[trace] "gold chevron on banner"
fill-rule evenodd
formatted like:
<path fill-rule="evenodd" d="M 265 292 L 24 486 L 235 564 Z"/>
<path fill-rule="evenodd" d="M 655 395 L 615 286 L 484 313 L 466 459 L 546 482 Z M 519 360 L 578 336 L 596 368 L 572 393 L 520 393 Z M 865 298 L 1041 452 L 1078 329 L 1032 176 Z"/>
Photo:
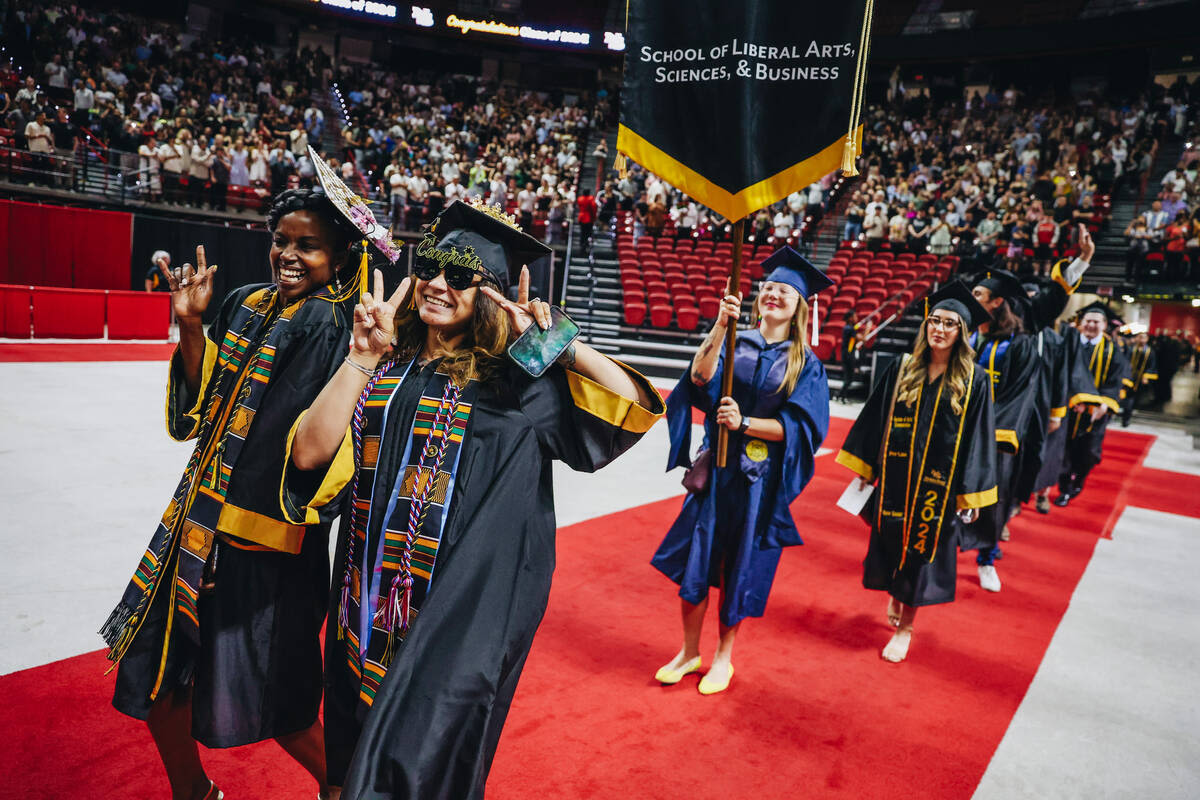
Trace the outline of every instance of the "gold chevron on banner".
<path fill-rule="evenodd" d="M 820 152 L 736 193 L 732 193 L 713 183 L 697 172 L 666 153 L 621 123 L 618 130 L 617 150 L 692 198 L 730 220 L 739 220 L 810 184 L 841 167 L 846 140 L 846 136 L 840 136 Z M 861 153 L 862 129 L 860 125 L 854 138 L 856 155 Z"/>

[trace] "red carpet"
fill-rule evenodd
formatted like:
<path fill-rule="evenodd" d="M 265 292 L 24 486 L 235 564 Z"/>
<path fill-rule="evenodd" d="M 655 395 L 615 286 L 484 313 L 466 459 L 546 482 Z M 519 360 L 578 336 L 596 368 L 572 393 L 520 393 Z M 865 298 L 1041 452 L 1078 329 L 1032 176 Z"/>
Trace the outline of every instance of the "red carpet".
<path fill-rule="evenodd" d="M 971 555 L 961 557 L 957 603 L 921 610 L 908 662 L 894 666 L 880 660 L 879 650 L 888 638 L 884 595 L 860 588 L 860 564 L 866 548 L 867 528 L 833 504 L 852 475 L 824 456 L 816 477 L 793 510 L 808 545 L 785 552 L 765 618 L 745 623 L 736 650 L 737 675 L 726 694 L 705 698 L 696 693 L 697 675 L 665 689 L 650 679 L 656 668 L 674 654 L 680 642 L 676 588 L 647 564 L 681 502 L 676 498 L 562 529 L 559 536 L 559 564 L 551 602 L 515 701 L 489 783 L 488 798 L 804 798 L 970 797 L 1033 677 L 1110 513 L 1136 479 L 1139 490 L 1155 471 L 1139 468 L 1151 437 L 1110 433 L 1106 455 L 1079 501 L 1044 517 L 1028 510 L 1012 524 L 1013 538 L 999 567 L 1005 590 L 996 596 L 979 590 Z M 118 715 L 108 704 L 112 685 L 99 652 L 0 678 L 0 727 L 8 734 L 0 798 L 166 798 L 165 780 L 145 726 Z M 236 750 L 206 752 L 206 764 L 231 800 L 314 796 L 311 782 L 274 742 Z M 1155 502 L 1196 503 L 1198 479 L 1172 474 L 1175 484 L 1154 486 Z M 836 419 L 828 444 L 841 443 L 849 422 Z M 715 616 L 704 638 L 706 663 L 716 642 Z"/>
<path fill-rule="evenodd" d="M 84 342 L 0 342 L 0 362 L 84 362 L 107 361 L 167 361 L 177 345 L 164 342 L 126 342 L 88 341 Z"/>

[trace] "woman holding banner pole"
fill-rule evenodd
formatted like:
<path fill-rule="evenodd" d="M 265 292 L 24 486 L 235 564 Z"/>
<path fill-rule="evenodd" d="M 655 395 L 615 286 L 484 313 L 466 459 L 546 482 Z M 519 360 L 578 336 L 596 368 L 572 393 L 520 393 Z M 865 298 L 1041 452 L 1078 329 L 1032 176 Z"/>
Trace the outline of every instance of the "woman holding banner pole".
<path fill-rule="evenodd" d="M 703 695 L 725 690 L 733 674 L 732 647 L 742 619 L 762 615 L 783 546 L 803 544 L 788 508 L 813 475 L 815 455 L 827 431 L 829 394 L 823 365 L 804 344 L 811 310 L 805 299 L 832 285 L 822 272 L 789 247 L 782 248 L 763 263 L 770 272 L 755 302 L 756 328 L 737 335 L 733 359 L 733 389 L 722 394 L 720 377 L 726 360 L 721 343 L 740 315 L 741 294 L 725 296 L 716 322 L 667 402 L 671 447 L 667 468 L 691 465 L 684 483 L 690 489 L 682 509 L 651 563 L 680 586 L 683 646 L 655 675 L 662 684 L 674 684 L 701 667 L 700 636 L 711 587 L 720 588 L 720 639 L 712 665 L 698 686 Z M 705 413 L 704 445 L 694 461 L 690 460 L 693 406 Z M 729 435 L 728 466 L 718 467 L 710 456 L 722 428 Z"/>

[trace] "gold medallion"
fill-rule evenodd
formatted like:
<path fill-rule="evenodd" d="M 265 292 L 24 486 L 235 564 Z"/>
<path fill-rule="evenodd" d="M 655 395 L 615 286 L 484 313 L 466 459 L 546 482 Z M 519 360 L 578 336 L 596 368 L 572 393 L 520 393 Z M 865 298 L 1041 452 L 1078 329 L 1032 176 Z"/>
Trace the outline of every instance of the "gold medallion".
<path fill-rule="evenodd" d="M 756 439 L 751 439 L 746 442 L 745 449 L 746 454 L 752 461 L 759 462 L 764 461 L 768 456 L 768 446 L 764 441 Z"/>

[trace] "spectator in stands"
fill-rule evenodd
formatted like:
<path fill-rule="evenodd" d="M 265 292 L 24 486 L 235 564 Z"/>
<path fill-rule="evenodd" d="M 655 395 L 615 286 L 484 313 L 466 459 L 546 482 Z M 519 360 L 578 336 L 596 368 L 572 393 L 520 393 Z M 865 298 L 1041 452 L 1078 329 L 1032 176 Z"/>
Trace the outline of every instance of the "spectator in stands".
<path fill-rule="evenodd" d="M 188 198 L 189 204 L 197 208 L 202 208 L 205 204 L 205 196 L 210 178 L 210 170 L 213 159 L 213 154 L 206 137 L 201 136 L 194 139 L 191 146 L 190 159 L 188 174 Z"/>
<path fill-rule="evenodd" d="M 522 229 L 527 233 L 532 233 L 537 197 L 534 184 L 526 181 L 525 187 L 517 195 L 517 202 L 519 218 Z"/>
<path fill-rule="evenodd" d="M 1143 213 L 1148 233 L 1152 242 L 1161 243 L 1165 236 L 1165 230 L 1171 219 L 1163 209 L 1162 200 L 1156 199 L 1151 202 L 1151 209 Z"/>
<path fill-rule="evenodd" d="M 661 190 L 649 201 L 645 215 L 645 227 L 648 234 L 653 238 L 657 239 L 662 233 L 667 217 L 667 209 L 660 197 L 664 194 Z M 657 185 L 662 185 L 659 181 Z"/>
<path fill-rule="evenodd" d="M 859 364 L 859 337 L 857 325 L 857 315 L 854 309 L 850 309 L 842 316 L 844 321 L 839 348 L 839 359 L 841 363 L 842 373 L 841 385 L 837 397 L 838 402 L 847 402 L 849 389 L 857 379 L 857 371 Z"/>
<path fill-rule="evenodd" d="M 223 142 L 218 141 L 213 148 L 210 166 L 210 203 L 212 208 L 217 211 L 225 211 L 227 206 L 227 195 L 231 173 L 232 162 Z"/>
<path fill-rule="evenodd" d="M 940 256 L 951 254 L 953 235 L 952 227 L 948 219 L 949 215 L 955 212 L 943 212 L 942 214 L 934 217 L 929 227 L 928 241 L 929 243 L 928 252 Z"/>
<path fill-rule="evenodd" d="M 1061 229 L 1052 216 L 1043 214 L 1034 225 L 1033 235 L 1034 249 L 1034 275 L 1049 277 L 1053 260 Z M 1056 200 L 1065 200 L 1061 196 Z"/>
<path fill-rule="evenodd" d="M 145 292 L 169 291 L 169 286 L 164 276 L 170 268 L 171 256 L 167 251 L 159 249 L 153 253 L 150 260 L 150 267 L 145 274 L 143 284 Z"/>
<path fill-rule="evenodd" d="M 1130 222 L 1124 233 L 1128 241 L 1126 255 L 1125 278 L 1127 282 L 1135 283 L 1141 280 L 1146 257 L 1152 237 L 1144 217 L 1136 217 Z"/>
<path fill-rule="evenodd" d="M 236 136 L 233 145 L 228 152 L 230 164 L 229 184 L 232 186 L 247 187 L 251 185 L 249 166 L 250 152 L 243 136 Z M 348 185 L 353 185 L 348 181 Z"/>
<path fill-rule="evenodd" d="M 906 249 L 908 237 L 909 219 L 905 211 L 898 207 L 888 222 L 888 238 L 892 253 L 898 254 Z"/>
<path fill-rule="evenodd" d="M 51 155 L 54 151 L 54 139 L 51 129 L 46 123 L 46 114 L 39 110 L 31 121 L 26 124 L 24 132 L 27 148 L 31 154 L 31 165 L 34 171 L 34 181 L 44 181 L 51 164 Z"/>
<path fill-rule="evenodd" d="M 917 209 L 916 214 L 908 223 L 906 232 L 909 250 L 915 254 L 921 254 L 926 252 L 931 229 L 926 209 L 922 207 Z"/>
<path fill-rule="evenodd" d="M 55 157 L 53 166 L 54 182 L 56 186 L 69 189 L 74 187 L 75 150 L 77 133 L 77 127 L 71 120 L 66 108 L 60 106 L 56 113 L 56 118 L 50 125 L 54 141 Z"/>
<path fill-rule="evenodd" d="M 1164 266 L 1165 278 L 1169 280 L 1186 280 L 1188 272 L 1184 262 L 1191 225 L 1186 210 L 1180 210 L 1164 232 L 1165 243 L 1164 248 L 1165 261 Z"/>
<path fill-rule="evenodd" d="M 552 198 L 549 211 L 547 215 L 547 241 L 550 245 L 563 243 L 565 237 L 563 229 L 566 221 L 566 211 L 563 201 L 556 195 Z M 665 220 L 665 209 L 661 215 Z M 662 231 L 660 223 L 659 234 Z"/>
<path fill-rule="evenodd" d="M 865 214 L 864 210 L 858 203 L 859 197 L 856 193 L 846 208 L 845 213 L 845 223 L 842 235 L 842 240 L 857 240 L 862 232 L 865 219 Z"/>
<path fill-rule="evenodd" d="M 872 202 L 868 207 L 863 223 L 864 236 L 867 248 L 872 252 L 878 252 L 881 248 L 888 226 L 886 214 L 886 205 L 882 205 Z"/>
<path fill-rule="evenodd" d="M 580 247 L 583 252 L 589 251 L 591 246 L 592 234 L 597 211 L 596 202 L 589 187 L 584 186 L 580 190 L 580 194 L 576 202 L 577 212 L 577 218 L 580 228 Z"/>
<path fill-rule="evenodd" d="M 778 245 L 784 243 L 791 235 L 796 223 L 796 221 L 789 208 L 785 207 L 776 213 L 773 219 L 773 235 Z"/>

